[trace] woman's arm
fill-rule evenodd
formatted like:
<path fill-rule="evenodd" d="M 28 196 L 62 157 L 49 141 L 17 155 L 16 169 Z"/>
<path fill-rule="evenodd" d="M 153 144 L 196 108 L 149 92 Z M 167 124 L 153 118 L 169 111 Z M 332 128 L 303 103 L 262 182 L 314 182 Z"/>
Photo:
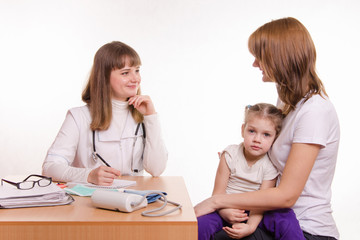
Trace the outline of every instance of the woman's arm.
<path fill-rule="evenodd" d="M 215 195 L 208 199 L 207 199 L 195 206 L 195 212 L 197 216 L 200 216 L 222 208 L 234 208 L 256 210 L 271 210 L 281 208 L 289 208 L 293 206 L 302 192 L 320 150 L 320 145 L 299 143 L 293 143 L 282 176 L 282 178 L 278 187 L 240 194 L 222 195 Z"/>
<path fill-rule="evenodd" d="M 42 174 L 51 177 L 55 180 L 64 182 L 73 181 L 86 181 L 91 169 L 82 168 L 78 168 L 70 167 L 75 157 L 76 152 L 79 139 L 79 129 L 77 125 L 74 117 L 70 110 L 68 112 L 65 119 L 52 145 L 49 149 L 46 157 L 42 167 Z"/>
<path fill-rule="evenodd" d="M 154 115 L 144 116 L 144 121 L 146 136 L 145 141 L 144 156 L 143 161 L 144 169 L 153 176 L 160 176 L 165 169 L 168 157 L 168 153 L 162 138 L 161 131 L 160 122 L 157 114 L 152 114 Z"/>
<path fill-rule="evenodd" d="M 71 166 L 75 157 L 80 137 L 80 132 L 78 124 L 75 119 L 74 115 L 69 111 L 61 128 L 54 142 L 48 151 L 48 152 L 42 167 L 42 174 L 51 177 L 56 181 L 67 182 L 75 181 L 73 182 L 89 182 L 100 185 L 112 185 L 113 179 L 120 175 L 120 171 L 109 167 L 103 166 L 96 168 L 97 169 L 75 167 Z"/>
<path fill-rule="evenodd" d="M 145 95 L 137 95 L 132 97 L 128 101 L 129 105 L 133 105 L 140 113 L 144 115 L 144 121 L 146 136 L 145 141 L 146 141 L 145 145 L 143 163 L 145 170 L 153 176 L 160 176 L 165 169 L 168 157 L 168 154 L 164 143 L 162 138 L 160 122 L 156 113 L 154 105 L 150 97 Z"/>

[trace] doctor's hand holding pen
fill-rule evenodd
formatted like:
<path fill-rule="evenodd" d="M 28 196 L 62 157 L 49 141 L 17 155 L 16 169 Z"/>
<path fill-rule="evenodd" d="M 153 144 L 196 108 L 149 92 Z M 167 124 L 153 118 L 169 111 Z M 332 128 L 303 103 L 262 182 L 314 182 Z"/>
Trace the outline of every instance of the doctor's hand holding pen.
<path fill-rule="evenodd" d="M 121 176 L 121 172 L 118 170 L 111 167 L 105 166 L 101 166 L 97 168 L 92 170 L 88 176 L 88 182 L 91 183 L 98 185 L 108 186 L 112 184 L 115 178 L 117 178 Z"/>

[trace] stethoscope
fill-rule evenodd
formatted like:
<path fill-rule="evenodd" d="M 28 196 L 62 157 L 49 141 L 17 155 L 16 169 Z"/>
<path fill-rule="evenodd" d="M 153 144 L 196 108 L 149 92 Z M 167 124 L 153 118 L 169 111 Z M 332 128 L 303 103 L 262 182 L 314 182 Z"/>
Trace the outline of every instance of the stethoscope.
<path fill-rule="evenodd" d="M 138 173 L 139 171 L 139 169 L 134 169 L 134 157 L 133 155 L 135 146 L 137 139 L 137 137 L 140 127 L 141 126 L 143 130 L 143 138 L 146 138 L 145 128 L 144 123 L 138 123 L 138 124 L 135 131 L 135 135 L 132 148 L 132 152 L 131 157 L 132 155 L 131 167 L 131 171 L 134 173 Z M 96 152 L 95 139 L 95 131 L 92 131 L 93 145 L 93 154 L 92 152 L 93 160 L 96 161 L 98 157 L 106 166 L 111 167 L 101 156 L 101 155 Z"/>

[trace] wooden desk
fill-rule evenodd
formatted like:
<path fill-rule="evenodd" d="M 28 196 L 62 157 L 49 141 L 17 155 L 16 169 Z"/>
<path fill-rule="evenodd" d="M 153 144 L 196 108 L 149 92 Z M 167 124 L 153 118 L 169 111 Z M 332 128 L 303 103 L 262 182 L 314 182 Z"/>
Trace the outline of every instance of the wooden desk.
<path fill-rule="evenodd" d="M 124 179 L 137 181 L 137 185 L 129 188 L 141 190 L 159 190 L 167 192 L 168 199 L 182 204 L 182 209 L 163 217 L 142 217 L 140 213 L 146 209 L 151 209 L 161 205 L 161 202 L 152 203 L 146 208 L 140 209 L 131 213 L 124 213 L 113 211 L 94 208 L 89 197 L 74 197 L 76 201 L 69 205 L 63 206 L 10 209 L 0 209 L 0 239 L 5 240 L 9 239 L 13 240 L 22 239 L 40 240 L 44 239 L 48 240 L 67 239 L 83 240 L 102 239 L 132 239 L 172 239 L 174 240 L 197 239 L 197 223 L 195 214 L 182 177 L 173 177 L 167 176 L 154 178 L 145 176 L 147 177 L 122 177 Z M 174 206 L 169 204 L 164 210 L 169 209 Z"/>

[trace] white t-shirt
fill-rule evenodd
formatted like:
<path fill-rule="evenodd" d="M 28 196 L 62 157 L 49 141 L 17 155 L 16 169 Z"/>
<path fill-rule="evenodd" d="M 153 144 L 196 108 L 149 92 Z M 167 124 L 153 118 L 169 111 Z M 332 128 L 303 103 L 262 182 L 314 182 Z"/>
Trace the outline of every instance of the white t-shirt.
<path fill-rule="evenodd" d="M 255 164 L 250 167 L 248 165 L 243 152 L 243 144 L 238 145 L 231 145 L 224 149 L 226 163 L 231 171 L 226 191 L 227 194 L 248 192 L 251 191 L 259 190 L 263 180 L 272 180 L 278 176 L 278 172 L 272 163 L 267 155 L 258 160 Z"/>
<path fill-rule="evenodd" d="M 279 171 L 283 172 L 291 147 L 293 143 L 304 143 L 321 145 L 321 148 L 303 191 L 293 207 L 302 230 L 314 235 L 331 236 L 339 239 L 339 234 L 335 222 L 332 216 L 331 202 L 331 185 L 333 178 L 336 164 L 340 135 L 340 127 L 336 112 L 332 104 L 327 98 L 323 98 L 319 95 L 314 95 L 305 102 L 303 100 L 298 103 L 295 110 L 289 113 L 284 120 L 282 131 L 274 143 L 272 148 L 269 152 L 270 159 Z M 278 180 L 281 181 L 281 174 Z"/>

